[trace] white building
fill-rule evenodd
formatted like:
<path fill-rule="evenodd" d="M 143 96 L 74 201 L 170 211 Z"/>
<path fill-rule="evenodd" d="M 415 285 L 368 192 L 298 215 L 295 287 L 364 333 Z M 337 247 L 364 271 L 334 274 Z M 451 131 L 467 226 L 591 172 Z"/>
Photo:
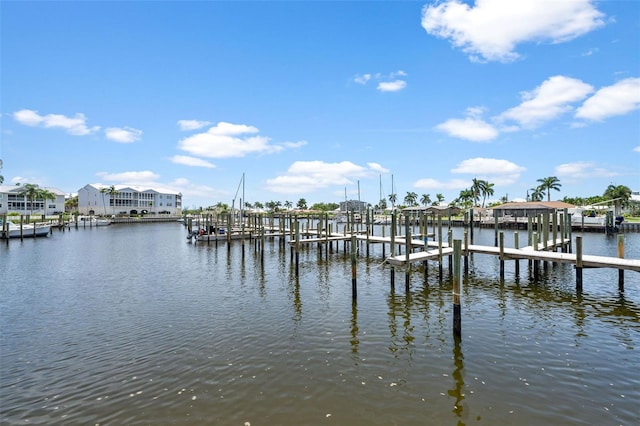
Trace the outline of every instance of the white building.
<path fill-rule="evenodd" d="M 155 214 L 182 215 L 182 194 L 180 193 L 146 187 L 130 185 L 115 185 L 105 186 L 94 184 L 89 184 L 78 190 L 78 204 L 77 208 L 80 214 L 89 215 L 118 215 L 141 214 Z"/>
<path fill-rule="evenodd" d="M 41 199 L 30 200 L 24 195 L 19 194 L 24 190 L 24 186 L 14 185 L 0 185 L 0 214 L 15 213 L 26 215 L 56 215 L 65 212 L 65 193 L 56 188 L 44 187 L 39 188 L 50 192 L 55 195 L 55 200 L 39 198 Z"/>

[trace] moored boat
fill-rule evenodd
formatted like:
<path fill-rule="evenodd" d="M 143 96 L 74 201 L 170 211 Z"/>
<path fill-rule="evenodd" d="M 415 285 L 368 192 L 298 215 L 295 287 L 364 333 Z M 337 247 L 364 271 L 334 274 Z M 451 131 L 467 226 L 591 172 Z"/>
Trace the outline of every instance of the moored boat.
<path fill-rule="evenodd" d="M 72 220 L 70 223 L 78 227 L 107 226 L 112 224 L 111 220 L 107 219 L 97 218 L 93 216 L 77 216 L 76 221 Z"/>
<path fill-rule="evenodd" d="M 38 237 L 46 237 L 50 234 L 51 226 L 48 224 L 24 224 L 21 226 L 10 221 L 7 222 L 8 228 L 5 234 L 4 229 L 0 221 L 0 235 L 2 238 L 6 238 L 7 233 L 9 238 L 19 238 L 22 236 L 23 238 Z"/>

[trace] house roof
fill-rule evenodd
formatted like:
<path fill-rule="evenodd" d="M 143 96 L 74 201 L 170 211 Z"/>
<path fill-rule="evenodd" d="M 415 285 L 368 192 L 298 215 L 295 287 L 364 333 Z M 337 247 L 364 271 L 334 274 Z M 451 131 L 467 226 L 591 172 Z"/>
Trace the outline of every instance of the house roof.
<path fill-rule="evenodd" d="M 490 208 L 492 210 L 514 210 L 518 209 L 523 210 L 534 210 L 551 209 L 555 209 L 574 208 L 575 206 L 571 204 L 560 201 L 536 201 L 534 202 L 510 202 L 503 204 Z"/>
<path fill-rule="evenodd" d="M 20 185 L 0 185 L 0 193 L 19 193 L 25 188 Z M 50 187 L 39 187 L 39 189 L 47 190 L 58 196 L 59 195 L 66 195 L 66 193 L 56 188 Z"/>
<path fill-rule="evenodd" d="M 460 213 L 461 209 L 457 207 L 445 205 L 441 205 L 437 206 L 419 206 L 407 207 L 401 210 L 411 212 L 413 211 L 431 213 L 439 215 L 443 215 L 451 213 L 451 214 L 455 214 Z"/>

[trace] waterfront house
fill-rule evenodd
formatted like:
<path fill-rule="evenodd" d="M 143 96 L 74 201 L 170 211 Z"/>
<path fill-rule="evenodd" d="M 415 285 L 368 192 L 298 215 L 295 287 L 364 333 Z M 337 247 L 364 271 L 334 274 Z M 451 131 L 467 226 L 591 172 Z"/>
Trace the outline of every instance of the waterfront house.
<path fill-rule="evenodd" d="M 65 208 L 65 193 L 57 188 L 45 187 L 40 187 L 40 189 L 46 190 L 55 195 L 55 199 L 39 199 L 29 200 L 26 196 L 21 193 L 25 187 L 18 185 L 0 185 L 0 214 L 15 213 L 25 215 L 56 215 L 64 212 Z"/>
<path fill-rule="evenodd" d="M 171 190 L 143 186 L 129 185 L 115 185 L 105 186 L 97 184 L 88 184 L 78 190 L 78 210 L 81 215 L 127 215 L 150 214 L 182 215 L 182 194 Z"/>
<path fill-rule="evenodd" d="M 537 201 L 533 202 L 509 202 L 490 208 L 490 211 L 499 218 L 525 218 L 529 215 L 534 215 L 557 212 L 566 209 L 571 209 L 575 207 L 574 205 L 560 201 Z"/>

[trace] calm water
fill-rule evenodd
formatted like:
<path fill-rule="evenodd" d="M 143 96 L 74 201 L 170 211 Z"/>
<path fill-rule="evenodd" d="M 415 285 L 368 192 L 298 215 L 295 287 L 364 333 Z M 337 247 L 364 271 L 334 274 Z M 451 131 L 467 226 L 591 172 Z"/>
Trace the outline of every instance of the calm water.
<path fill-rule="evenodd" d="M 320 257 L 316 245 L 300 253 L 300 277 L 296 279 L 288 247 L 283 251 L 276 240 L 266 244 L 263 264 L 253 243 L 246 243 L 243 256 L 240 243 L 213 245 L 187 243 L 185 227 L 177 223 L 138 225 L 125 225 L 55 232 L 50 238 L 0 243 L 0 424 L 122 425 L 542 425 L 637 425 L 640 421 L 640 273 L 625 272 L 625 290 L 619 293 L 617 270 L 584 270 L 584 290 L 576 294 L 574 269 L 566 265 L 550 265 L 538 283 L 530 278 L 526 260 L 520 263 L 520 277 L 515 277 L 513 263 L 508 263 L 504 282 L 498 280 L 499 262 L 493 257 L 477 255 L 471 260 L 471 275 L 463 280 L 461 341 L 453 339 L 451 286 L 446 263 L 444 280 L 439 280 L 437 263 L 431 264 L 426 281 L 421 270 L 412 273 L 410 293 L 405 292 L 403 272 L 397 273 L 395 290 L 391 292 L 389 267 L 382 264 L 381 247 L 372 247 L 368 259 L 362 245 L 358 265 L 358 301 L 351 303 L 351 262 L 341 245 Z M 601 234 L 584 234 L 584 253 L 616 256 L 617 240 Z M 625 257 L 640 258 L 640 234 L 626 235 Z M 493 244 L 494 230 L 476 230 L 476 243 Z"/>

